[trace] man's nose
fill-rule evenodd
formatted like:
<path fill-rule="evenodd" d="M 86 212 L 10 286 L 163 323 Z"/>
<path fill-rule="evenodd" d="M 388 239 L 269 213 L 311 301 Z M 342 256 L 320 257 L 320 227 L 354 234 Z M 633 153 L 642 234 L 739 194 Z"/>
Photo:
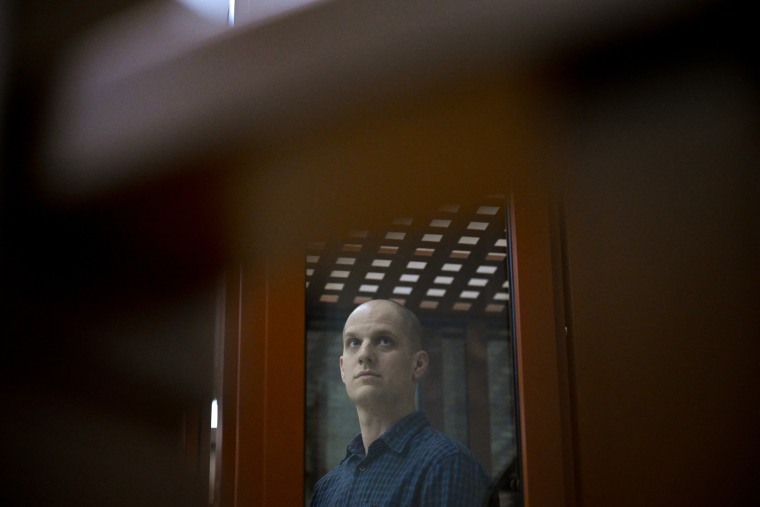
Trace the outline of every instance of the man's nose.
<path fill-rule="evenodd" d="M 368 340 L 367 342 L 363 343 L 359 351 L 358 358 L 359 363 L 362 364 L 366 362 L 373 362 L 373 356 L 374 352 L 371 344 Z"/>

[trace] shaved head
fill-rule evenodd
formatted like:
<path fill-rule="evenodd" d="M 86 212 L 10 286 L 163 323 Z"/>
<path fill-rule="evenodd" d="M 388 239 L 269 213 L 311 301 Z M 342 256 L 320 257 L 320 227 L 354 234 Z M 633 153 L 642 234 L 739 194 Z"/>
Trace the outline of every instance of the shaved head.
<path fill-rule="evenodd" d="M 343 353 L 339 359 L 341 374 L 348 396 L 361 413 L 394 421 L 415 410 L 415 395 L 417 383 L 425 374 L 429 361 L 428 354 L 421 348 L 421 326 L 416 316 L 402 305 L 389 300 L 377 299 L 360 305 L 347 317 L 343 332 Z"/>
<path fill-rule="evenodd" d="M 404 336 L 409 340 L 409 344 L 412 351 L 422 350 L 422 327 L 417 317 L 412 311 L 400 304 L 394 301 L 385 299 L 375 299 L 359 305 L 351 314 L 352 315 L 360 313 L 378 307 L 383 306 L 392 310 L 400 319 L 404 329 L 398 331 L 403 331 Z"/>

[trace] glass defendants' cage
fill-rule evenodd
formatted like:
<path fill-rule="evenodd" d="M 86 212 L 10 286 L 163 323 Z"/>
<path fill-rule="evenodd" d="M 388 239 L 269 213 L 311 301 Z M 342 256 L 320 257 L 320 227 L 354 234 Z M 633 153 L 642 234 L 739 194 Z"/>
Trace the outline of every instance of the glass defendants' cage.
<path fill-rule="evenodd" d="M 378 298 L 394 299 L 417 314 L 424 328 L 424 346 L 430 357 L 430 367 L 417 392 L 418 408 L 425 412 L 433 427 L 468 446 L 499 485 L 502 506 L 518 505 L 517 434 L 515 375 L 506 202 L 503 196 L 492 196 L 473 206 L 450 203 L 422 216 L 400 216 L 382 229 L 349 231 L 340 240 L 310 244 L 306 259 L 306 387 L 305 500 L 308 505 L 315 482 L 345 456 L 346 445 L 359 430 L 355 407 L 347 397 L 339 374 L 338 359 L 342 352 L 341 331 L 346 318 L 359 303 Z"/>

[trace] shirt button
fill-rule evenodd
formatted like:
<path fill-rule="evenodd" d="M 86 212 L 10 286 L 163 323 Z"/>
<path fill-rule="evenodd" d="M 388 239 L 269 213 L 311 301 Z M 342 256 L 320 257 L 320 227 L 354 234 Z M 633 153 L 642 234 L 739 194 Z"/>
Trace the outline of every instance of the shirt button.
<path fill-rule="evenodd" d="M 358 468 L 360 472 L 362 472 L 366 471 L 366 466 L 364 465 L 360 465 Z"/>

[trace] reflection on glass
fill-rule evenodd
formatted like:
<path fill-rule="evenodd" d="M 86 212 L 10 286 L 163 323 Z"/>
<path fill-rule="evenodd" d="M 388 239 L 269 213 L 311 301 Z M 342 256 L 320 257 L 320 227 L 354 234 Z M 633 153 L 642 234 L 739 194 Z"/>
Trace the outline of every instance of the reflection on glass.
<path fill-rule="evenodd" d="M 502 483 L 501 506 L 518 505 L 512 473 L 517 457 L 515 375 L 511 320 L 505 199 L 493 196 L 473 207 L 453 203 L 433 211 L 428 216 L 400 217 L 383 230 L 352 231 L 338 241 L 311 243 L 306 259 L 307 301 L 306 359 L 307 357 L 305 495 L 307 506 L 314 483 L 344 458 L 347 444 L 359 431 L 355 408 L 346 395 L 339 371 L 342 327 L 349 313 L 360 303 L 377 298 L 393 299 L 416 313 L 425 329 L 424 346 L 430 357 L 429 371 L 417 390 L 417 402 L 435 428 L 468 446 L 495 480 Z"/>

